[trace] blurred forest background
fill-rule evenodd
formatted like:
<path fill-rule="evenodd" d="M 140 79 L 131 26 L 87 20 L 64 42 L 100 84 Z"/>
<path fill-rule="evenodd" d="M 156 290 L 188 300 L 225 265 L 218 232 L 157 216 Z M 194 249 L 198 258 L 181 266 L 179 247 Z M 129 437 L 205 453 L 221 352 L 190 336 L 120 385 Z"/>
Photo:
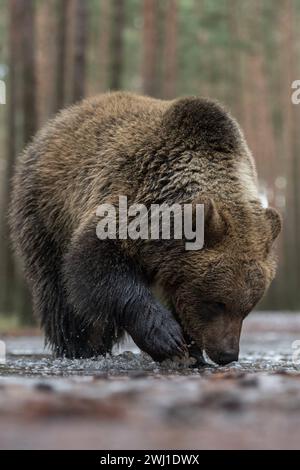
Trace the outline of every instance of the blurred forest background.
<path fill-rule="evenodd" d="M 260 307 L 271 310 L 300 310 L 300 131 L 300 105 L 292 105 L 292 82 L 300 78 L 300 0 L 0 0 L 0 79 L 5 82 L 7 90 L 6 104 L 0 104 L 0 201 L 1 207 L 0 238 L 0 311 L 3 318 L 15 317 L 24 324 L 32 322 L 30 299 L 17 263 L 12 257 L 6 221 L 6 212 L 14 163 L 24 146 L 44 123 L 60 109 L 84 97 L 109 90 L 124 89 L 164 98 L 173 98 L 180 95 L 197 95 L 215 98 L 225 103 L 240 122 L 257 163 L 262 198 L 279 209 L 284 218 L 284 230 L 277 245 L 280 260 L 277 278 Z"/>

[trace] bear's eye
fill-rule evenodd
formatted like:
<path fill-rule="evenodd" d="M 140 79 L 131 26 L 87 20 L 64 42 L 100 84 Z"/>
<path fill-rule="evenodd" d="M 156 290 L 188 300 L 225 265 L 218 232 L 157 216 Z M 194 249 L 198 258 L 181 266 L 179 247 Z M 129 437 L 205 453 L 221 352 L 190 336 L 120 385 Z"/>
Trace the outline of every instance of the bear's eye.
<path fill-rule="evenodd" d="M 226 307 L 225 303 L 219 302 L 216 301 L 216 302 L 209 301 L 209 302 L 204 301 L 204 304 L 209 310 L 220 313 L 224 313 L 226 309 Z"/>
<path fill-rule="evenodd" d="M 212 304 L 213 308 L 221 312 L 224 312 L 226 308 L 225 304 L 221 302 L 213 302 Z"/>

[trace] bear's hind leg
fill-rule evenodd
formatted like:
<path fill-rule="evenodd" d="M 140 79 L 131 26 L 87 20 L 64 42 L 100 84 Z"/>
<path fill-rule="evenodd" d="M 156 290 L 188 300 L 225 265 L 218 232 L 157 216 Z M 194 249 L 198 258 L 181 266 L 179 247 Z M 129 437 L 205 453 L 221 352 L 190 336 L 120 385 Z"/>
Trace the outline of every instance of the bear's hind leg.
<path fill-rule="evenodd" d="M 92 357 L 104 352 L 93 342 L 94 331 L 89 325 L 83 324 L 83 320 L 76 316 L 74 309 L 68 301 L 62 279 L 61 271 L 62 255 L 61 251 L 38 217 L 38 211 L 32 211 L 33 204 L 26 204 L 19 213 L 19 217 L 15 217 L 13 229 L 14 239 L 17 248 L 17 252 L 22 258 L 25 275 L 32 294 L 34 314 L 40 321 L 45 333 L 45 341 L 57 357 L 64 356 L 70 358 Z"/>
<path fill-rule="evenodd" d="M 40 319 L 45 332 L 45 338 L 46 342 L 57 357 L 80 358 L 94 357 L 104 352 L 93 339 L 95 332 L 89 325 L 85 324 L 76 314 L 73 307 L 68 301 L 65 289 L 62 282 L 60 256 L 59 258 L 56 251 L 49 250 L 51 243 L 47 242 L 47 255 L 40 262 L 33 277 L 33 287 L 32 285 L 34 312 Z"/>

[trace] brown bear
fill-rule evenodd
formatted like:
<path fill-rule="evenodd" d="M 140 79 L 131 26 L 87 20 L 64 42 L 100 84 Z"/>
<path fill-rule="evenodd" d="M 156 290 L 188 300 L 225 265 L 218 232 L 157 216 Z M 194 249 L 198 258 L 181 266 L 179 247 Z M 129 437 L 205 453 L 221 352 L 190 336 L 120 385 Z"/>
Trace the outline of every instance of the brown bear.
<path fill-rule="evenodd" d="M 262 207 L 258 194 L 254 162 L 238 124 L 220 105 L 210 100 L 194 97 L 165 101 L 117 91 L 86 100 L 61 112 L 40 131 L 18 161 L 13 186 L 10 220 L 14 244 L 23 261 L 25 273 L 32 292 L 34 310 L 41 320 L 47 342 L 58 356 L 77 357 L 91 357 L 107 353 L 127 331 L 140 348 L 156 360 L 185 355 L 190 341 L 195 345 L 189 351 L 200 361 L 204 350 L 218 365 L 238 360 L 240 332 L 243 320 L 261 298 L 274 276 L 275 262 L 272 246 L 281 228 L 280 217 L 274 209 Z M 128 204 L 141 203 L 148 207 L 153 203 L 203 203 L 205 207 L 205 242 L 202 250 L 187 252 L 183 240 L 99 240 L 96 233 L 96 208 L 103 203 L 116 204 L 119 195 L 127 195 Z"/>

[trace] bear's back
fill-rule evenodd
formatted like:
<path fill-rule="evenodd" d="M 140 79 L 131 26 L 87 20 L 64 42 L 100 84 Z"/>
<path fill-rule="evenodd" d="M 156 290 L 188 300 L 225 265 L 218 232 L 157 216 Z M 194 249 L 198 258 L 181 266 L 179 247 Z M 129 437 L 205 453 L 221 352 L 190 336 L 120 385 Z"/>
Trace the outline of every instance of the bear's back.
<path fill-rule="evenodd" d="M 168 196 L 185 198 L 185 191 L 189 199 L 200 192 L 217 197 L 221 186 L 223 195 L 228 194 L 228 199 L 240 196 L 239 183 L 234 181 L 241 176 L 246 183 L 254 188 L 255 171 L 238 125 L 224 109 L 213 101 L 193 97 L 170 101 L 164 101 L 122 92 L 116 92 L 90 98 L 62 111 L 41 130 L 23 156 L 23 171 L 38 189 L 40 210 L 47 225 L 52 230 L 66 226 L 69 232 L 93 213 L 97 205 L 115 199 L 117 195 L 139 195 L 143 201 L 162 199 Z"/>

